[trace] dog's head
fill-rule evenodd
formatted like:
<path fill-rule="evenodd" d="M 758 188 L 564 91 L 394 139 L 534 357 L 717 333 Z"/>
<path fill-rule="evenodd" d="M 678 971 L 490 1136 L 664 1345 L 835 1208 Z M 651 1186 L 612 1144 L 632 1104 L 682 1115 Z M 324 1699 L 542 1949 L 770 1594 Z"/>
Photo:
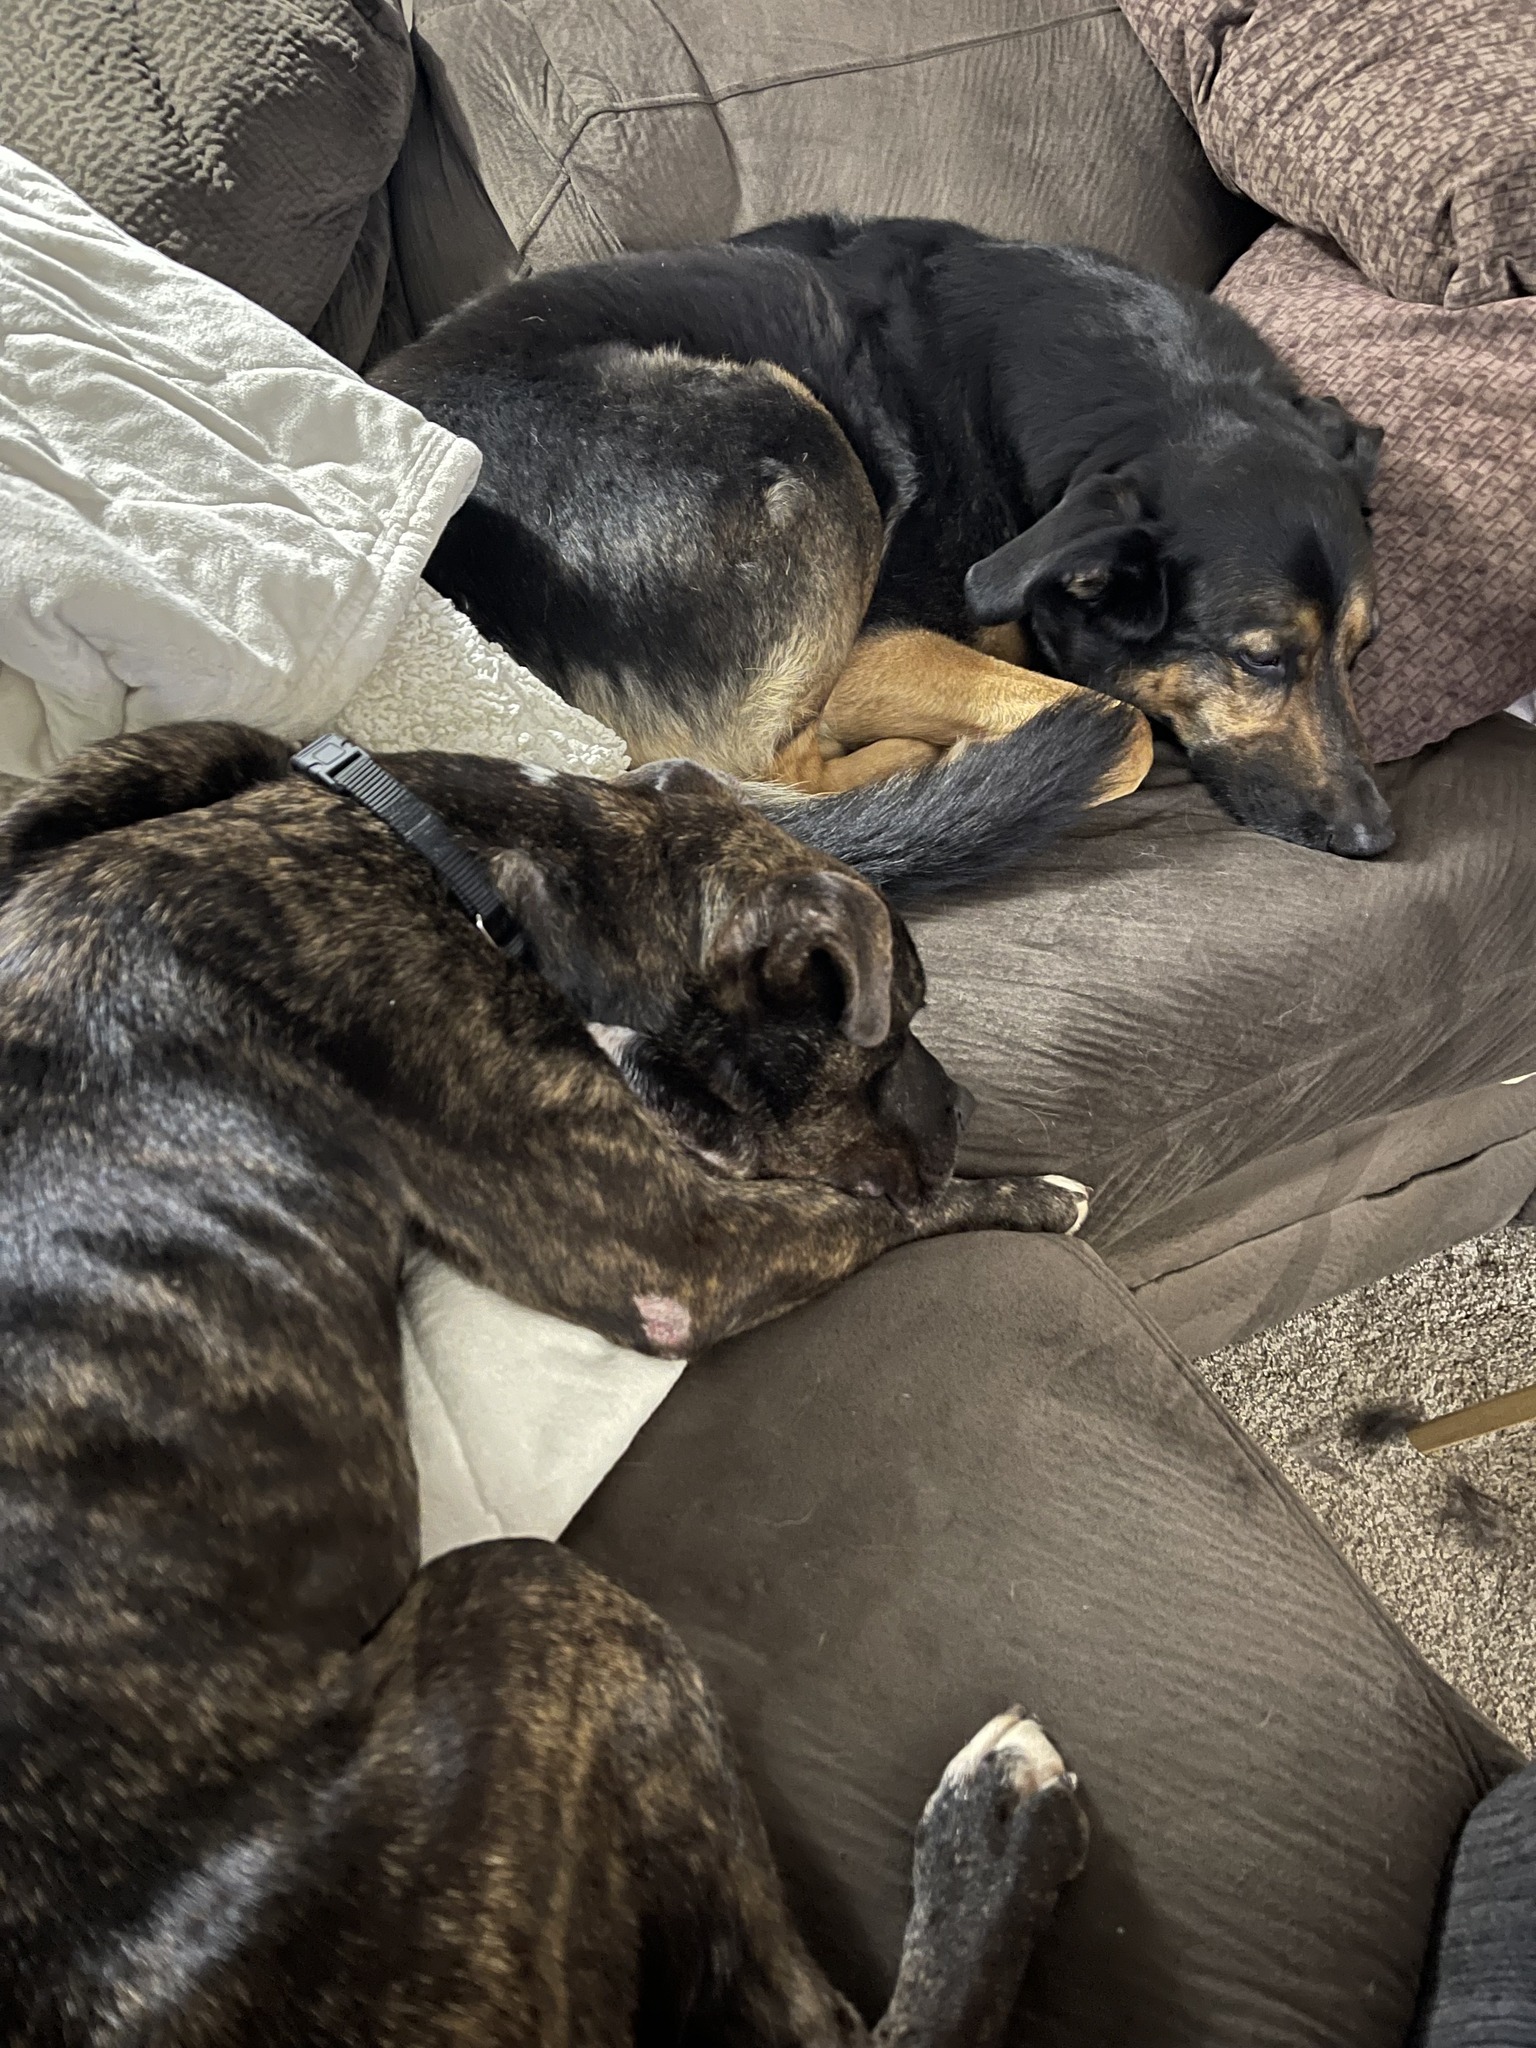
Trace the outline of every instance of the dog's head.
<path fill-rule="evenodd" d="M 504 967 L 456 911 L 441 914 L 482 975 L 532 970 L 566 999 L 636 1094 L 689 1147 L 736 1176 L 804 1178 L 913 1206 L 951 1174 L 968 1099 L 910 1031 L 924 994 L 922 969 L 907 930 L 869 883 L 829 858 L 799 844 L 742 801 L 731 782 L 689 762 L 661 763 L 610 783 L 473 757 L 425 753 L 385 757 L 384 765 L 437 810 L 489 866 L 528 941 L 521 969 Z M 194 847 L 201 887 L 216 901 L 220 857 L 245 874 L 258 830 L 257 872 L 313 875 L 295 920 L 322 961 L 335 953 L 335 931 L 386 924 L 388 912 L 371 897 L 402 872 L 413 880 L 413 918 L 437 914 L 440 895 L 428 869 L 346 799 L 328 796 L 291 772 L 284 743 L 235 725 L 190 724 L 110 741 L 82 751 L 0 822 L 0 904 L 32 866 L 89 839 L 193 811 L 208 814 Z M 408 1014 L 426 955 L 400 942 L 367 978 L 373 1001 Z M 259 918 L 261 934 L 281 958 L 293 1009 L 305 968 L 290 934 Z M 239 806 L 226 834 L 214 822 L 223 805 Z M 199 884 L 174 867 L 178 889 Z"/>
<path fill-rule="evenodd" d="M 636 1094 L 693 1150 L 735 1176 L 812 1179 L 911 1208 L 950 1176 L 969 1099 L 910 1030 L 925 993 L 921 965 L 908 931 L 875 889 L 851 870 L 797 843 L 743 803 L 731 782 L 694 763 L 655 763 L 611 784 L 579 786 L 582 828 L 529 847 L 491 852 L 491 870 L 531 941 L 539 972 L 566 995 Z"/>
<path fill-rule="evenodd" d="M 1116 470 L 1079 477 L 1050 513 L 969 571 L 965 594 L 978 626 L 1020 620 L 1048 666 L 1067 679 L 1126 699 L 1172 730 L 1218 798 L 1242 823 L 1300 844 L 1358 857 L 1379 854 L 1393 843 L 1390 814 L 1370 771 L 1349 691 L 1349 670 L 1375 628 L 1374 580 L 1365 503 L 1383 435 L 1356 422 L 1332 399 L 1260 403 L 1252 421 L 1229 418 Z"/>

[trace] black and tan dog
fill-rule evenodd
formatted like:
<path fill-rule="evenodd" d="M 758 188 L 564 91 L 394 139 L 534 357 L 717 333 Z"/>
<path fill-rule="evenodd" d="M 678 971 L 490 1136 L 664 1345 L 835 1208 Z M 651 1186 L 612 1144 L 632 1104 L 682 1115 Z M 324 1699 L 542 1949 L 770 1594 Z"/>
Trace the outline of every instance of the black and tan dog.
<path fill-rule="evenodd" d="M 1086 251 L 996 241 L 947 222 L 819 218 L 779 223 L 724 245 L 616 259 L 495 288 L 381 366 L 376 380 L 479 445 L 486 460 L 473 496 L 447 529 L 427 574 L 535 672 L 622 733 L 636 758 L 689 753 L 734 773 L 824 794 L 816 805 L 778 799 L 779 821 L 906 896 L 969 882 L 1010 867 L 1081 806 L 1135 787 L 1151 758 L 1148 729 L 1071 686 L 1125 701 L 1168 729 L 1237 819 L 1307 846 L 1369 856 L 1393 838 L 1349 701 L 1348 670 L 1372 630 L 1373 576 L 1364 501 L 1380 440 L 1331 401 L 1306 399 L 1257 335 L 1220 304 Z"/>
<path fill-rule="evenodd" d="M 912 944 L 868 884 L 783 836 L 703 771 L 682 767 L 611 786 L 441 755 L 392 763 L 490 868 L 523 927 L 525 958 L 504 959 L 446 902 L 430 867 L 374 815 L 290 772 L 286 748 L 236 727 L 183 727 L 88 751 L 0 823 L 0 2038 L 15 2048 L 552 2048 L 629 2041 L 816 2048 L 868 2038 L 789 1923 L 758 1823 L 699 1675 L 658 1618 L 548 1544 L 484 1544 L 420 1570 L 396 1328 L 397 1281 L 407 1244 L 423 1241 L 505 1290 L 663 1353 L 702 1343 L 783 1310 L 896 1242 L 956 1228 L 1071 1228 L 1082 1192 L 1062 1181 L 952 1183 L 957 1092 L 908 1030 L 923 984 Z M 1035 1725 L 1010 1712 L 985 1728 L 948 1771 L 918 1830 L 915 1906 L 894 2004 L 875 2038 L 924 2048 L 981 2048 L 997 2039 L 1035 1933 L 1083 1855 L 1083 1822 L 1059 1758 Z M 638 1095 L 588 1029 L 615 1041 Z"/>

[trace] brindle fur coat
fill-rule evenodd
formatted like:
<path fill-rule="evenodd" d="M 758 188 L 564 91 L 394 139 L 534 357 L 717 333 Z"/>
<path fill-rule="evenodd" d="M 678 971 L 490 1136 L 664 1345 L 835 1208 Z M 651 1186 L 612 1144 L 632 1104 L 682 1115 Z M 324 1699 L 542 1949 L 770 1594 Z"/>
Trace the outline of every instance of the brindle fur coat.
<path fill-rule="evenodd" d="M 1081 1207 L 1068 1183 L 952 1183 L 956 1091 L 909 1034 L 922 980 L 909 940 L 868 885 L 784 838 L 699 771 L 664 770 L 618 786 L 427 754 L 390 764 L 488 861 L 527 931 L 527 959 L 509 964 L 443 898 L 431 870 L 369 814 L 289 773 L 284 747 L 236 727 L 188 727 L 90 750 L 0 822 L 0 2035 L 13 2048 L 437 2048 L 437 2044 L 833 2043 L 864 2029 L 806 1958 L 702 1680 L 658 1618 L 548 1544 L 486 1544 L 417 1569 L 416 1489 L 403 1412 L 395 1301 L 407 1249 L 428 1244 L 484 1282 L 657 1351 L 697 1346 L 775 1313 L 903 1239 L 965 1227 L 1070 1227 Z M 1016 1988 L 1032 1932 L 1081 1857 L 1082 1822 L 1060 1763 L 1033 1725 L 1004 1715 L 958 1758 L 923 1822 L 907 1963 L 882 2039 L 939 2044 L 991 2041 Z M 615 1035 L 623 1073 L 587 1028 Z"/>

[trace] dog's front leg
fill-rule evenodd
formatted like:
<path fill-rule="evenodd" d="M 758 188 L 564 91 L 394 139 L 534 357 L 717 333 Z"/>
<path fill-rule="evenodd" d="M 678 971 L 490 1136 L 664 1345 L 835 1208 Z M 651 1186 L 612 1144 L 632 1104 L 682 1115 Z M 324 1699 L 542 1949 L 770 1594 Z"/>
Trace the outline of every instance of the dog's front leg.
<path fill-rule="evenodd" d="M 923 1238 L 981 1229 L 1076 1232 L 1087 1212 L 1088 1191 L 1075 1181 L 1052 1176 L 952 1182 L 917 1208 L 901 1209 L 882 1197 L 852 1195 L 811 1183 L 789 1181 L 717 1182 L 678 1231 L 678 1255 L 665 1301 L 690 1300 L 691 1336 L 677 1350 L 702 1348 L 767 1320 L 811 1298 L 891 1248 Z"/>
<path fill-rule="evenodd" d="M 661 1356 L 684 1356 L 786 1312 L 893 1247 L 925 1237 L 975 1229 L 1074 1231 L 1086 1213 L 1087 1191 L 1057 1176 L 950 1182 L 929 1200 L 910 1209 L 808 1180 L 738 1180 L 716 1172 L 665 1139 L 638 1111 L 615 1101 L 607 1123 L 574 1119 L 536 1170 L 527 1147 L 508 1146 L 516 1170 L 496 1175 L 482 1165 L 439 1159 L 429 1177 L 441 1191 L 422 1218 L 423 1235 L 471 1274 L 509 1297 L 598 1329 L 619 1341 Z"/>

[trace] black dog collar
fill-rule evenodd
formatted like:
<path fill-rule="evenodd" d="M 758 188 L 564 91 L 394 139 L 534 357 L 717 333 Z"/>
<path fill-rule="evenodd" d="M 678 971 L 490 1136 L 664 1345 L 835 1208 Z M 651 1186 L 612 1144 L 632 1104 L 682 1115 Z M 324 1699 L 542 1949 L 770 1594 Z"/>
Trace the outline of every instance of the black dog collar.
<path fill-rule="evenodd" d="M 353 798 L 391 828 L 433 867 L 450 895 L 502 954 L 522 957 L 526 938 L 482 863 L 462 846 L 439 814 L 388 773 L 364 749 L 336 734 L 325 734 L 292 756 L 292 767 L 323 786 Z"/>

